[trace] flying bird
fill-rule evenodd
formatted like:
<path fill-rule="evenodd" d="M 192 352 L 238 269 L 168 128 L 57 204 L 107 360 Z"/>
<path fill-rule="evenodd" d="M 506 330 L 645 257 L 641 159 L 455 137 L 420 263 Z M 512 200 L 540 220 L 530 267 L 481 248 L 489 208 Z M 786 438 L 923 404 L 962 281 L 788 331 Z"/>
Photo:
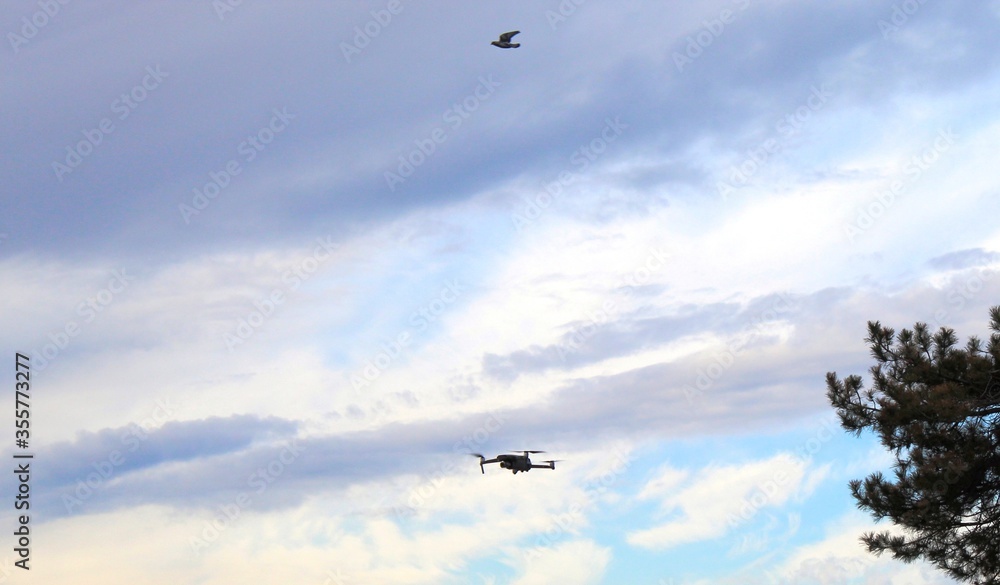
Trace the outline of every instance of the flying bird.
<path fill-rule="evenodd" d="M 520 47 L 520 43 L 512 43 L 510 42 L 513 36 L 517 35 L 521 31 L 512 31 L 501 34 L 498 41 L 493 41 L 491 44 L 500 48 L 516 48 Z"/>

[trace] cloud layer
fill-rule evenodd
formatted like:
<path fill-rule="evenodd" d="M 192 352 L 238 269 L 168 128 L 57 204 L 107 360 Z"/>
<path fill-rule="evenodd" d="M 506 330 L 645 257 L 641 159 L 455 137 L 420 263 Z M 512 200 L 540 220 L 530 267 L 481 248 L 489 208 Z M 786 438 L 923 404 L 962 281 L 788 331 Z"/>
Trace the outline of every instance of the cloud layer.
<path fill-rule="evenodd" d="M 871 522 L 853 513 L 845 483 L 884 463 L 873 440 L 854 441 L 816 421 L 830 414 L 822 376 L 866 372 L 865 322 L 876 319 L 899 329 L 920 321 L 983 337 L 988 309 L 1000 296 L 1000 202 L 992 170 L 998 133 L 996 7 L 989 3 L 843 2 L 819 7 L 779 1 L 720 0 L 689 6 L 637 2 L 447 3 L 276 4 L 219 2 L 165 7 L 108 2 L 4 6 L 0 19 L 6 38 L 2 148 L 6 195 L 0 199 L 0 288 L 9 303 L 0 320 L 8 350 L 32 357 L 33 528 L 49 542 L 34 568 L 50 581 L 222 583 L 266 573 L 288 583 L 783 582 L 945 582 L 931 567 L 870 559 L 853 544 Z M 493 466 L 482 476 L 468 452 L 498 453 L 543 448 L 560 466 L 515 476 Z M 502 51 L 488 45 L 503 30 L 521 30 L 519 49 Z M 109 548 L 123 559 L 111 573 L 99 560 Z M 0 490 L 16 491 L 15 477 L 3 477 Z"/>

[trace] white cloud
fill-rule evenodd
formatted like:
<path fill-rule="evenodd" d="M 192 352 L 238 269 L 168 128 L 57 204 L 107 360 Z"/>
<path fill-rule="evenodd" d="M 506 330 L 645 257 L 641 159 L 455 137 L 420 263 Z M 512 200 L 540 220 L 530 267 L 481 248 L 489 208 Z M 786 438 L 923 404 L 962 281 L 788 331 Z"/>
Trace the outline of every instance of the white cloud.
<path fill-rule="evenodd" d="M 656 498 L 663 498 L 674 491 L 683 481 L 689 477 L 691 471 L 687 470 L 676 469 L 668 466 L 663 468 L 659 475 L 650 480 L 646 484 L 637 496 L 638 499 L 645 500 Z"/>
<path fill-rule="evenodd" d="M 825 369 L 854 368 L 865 360 L 864 320 L 877 318 L 898 328 L 936 315 L 964 335 L 984 332 L 985 306 L 998 297 L 999 277 L 972 293 L 964 269 L 927 277 L 926 260 L 951 251 L 1000 246 L 993 173 L 997 135 L 991 22 L 972 9 L 943 10 L 928 3 L 893 40 L 881 39 L 875 21 L 891 11 L 859 2 L 814 6 L 716 0 L 681 7 L 638 2 L 578 4 L 563 22 L 515 3 L 409 4 L 352 64 L 334 46 L 358 34 L 386 3 L 373 0 L 370 7 L 332 8 L 321 16 L 247 3 L 222 19 L 209 8 L 167 18 L 140 7 L 94 19 L 88 11 L 62 10 L 13 61 L 9 116 L 31 118 L 30 132 L 5 133 L 11 213 L 0 231 L 0 288 L 7 305 L 0 327 L 16 348 L 31 351 L 51 341 L 129 258 L 143 270 L 37 377 L 38 446 L 150 418 L 162 400 L 176 406 L 168 421 L 243 413 L 287 418 L 312 438 L 400 422 L 372 433 L 387 460 L 413 422 L 438 445 L 455 440 L 433 422 L 524 407 L 504 431 L 559 442 L 688 437 L 796 422 L 797 414 L 826 408 L 821 381 Z M 305 502 L 276 511 L 252 509 L 202 558 L 190 557 L 186 538 L 202 527 L 204 511 L 127 505 L 144 494 L 116 492 L 113 512 L 63 518 L 39 527 L 55 537 L 37 569 L 45 582 L 160 583 L 274 580 L 318 585 L 338 570 L 356 583 L 441 583 L 478 560 L 532 550 L 540 555 L 520 563 L 516 585 L 542 581 L 590 583 L 600 580 L 614 552 L 580 536 L 593 527 L 592 509 L 621 502 L 620 489 L 590 490 L 603 477 L 619 478 L 600 452 L 574 452 L 555 473 L 481 475 L 470 457 L 462 470 L 415 478 L 359 470 L 355 484 L 330 486 L 308 476 L 293 490 Z M 877 452 L 863 461 L 815 464 L 783 454 L 745 463 L 721 452 L 717 464 L 700 469 L 664 468 L 634 493 L 660 510 L 651 526 L 626 528 L 630 545 L 658 550 L 728 534 L 731 524 L 787 516 L 789 535 L 800 528 L 794 507 L 835 470 L 856 477 L 886 463 Z M 834 578 L 933 583 L 926 567 L 863 563 L 853 533 L 862 523 L 832 527 L 826 540 L 797 549 L 779 569 L 790 581 Z M 484 373 L 484 355 L 504 356 L 557 343 L 609 299 L 616 302 L 617 335 L 578 364 L 527 368 L 511 383 Z M 272 107 L 286 105 L 300 117 L 189 226 L 175 211 Z M 174 76 L 62 182 L 52 177 L 49 161 L 108 112 L 108 100 L 135 84 L 142 67 L 161 60 Z M 231 353 L 223 340 L 313 247 L 288 241 L 327 228 L 337 234 L 360 233 Z M 715 191 L 714 181 L 801 103 L 811 84 L 837 85 L 829 101 L 726 202 Z M 495 75 L 502 85 L 397 191 L 388 192 L 381 175 L 440 122 L 442 110 L 468 94 L 478 75 Z M 629 127 L 525 233 L 515 233 L 509 213 L 563 170 L 579 170 L 568 156 L 600 132 L 604 116 L 619 116 Z M 350 381 L 388 338 L 408 329 L 407 318 L 456 275 L 469 288 L 364 392 L 354 393 Z M 748 313 L 730 309 L 778 291 L 792 291 L 804 306 L 772 324 L 722 369 L 713 359 Z M 951 124 L 959 138 L 852 243 L 843 228 Z M 669 250 L 669 264 L 649 277 L 647 296 L 614 297 L 617 282 L 641 266 L 652 247 Z M 515 52 L 495 51 L 484 43 L 500 21 L 523 23 L 525 47 Z M 717 373 L 699 401 L 689 402 L 679 393 L 713 364 Z M 377 496 L 393 504 L 416 502 L 414 514 L 402 520 L 374 509 Z M 455 57 L 429 75 L 412 74 L 444 54 Z M 674 54 L 693 50 L 701 55 L 680 72 Z M 40 84 L 84 89 L 35 95 Z M 608 31 L 629 43 L 593 42 Z M 667 331 L 679 314 L 688 332 Z M 741 550 L 765 549 L 767 534 Z M 125 560 L 108 566 L 108 549 Z"/>
<path fill-rule="evenodd" d="M 800 584 L 831 585 L 849 583 L 860 585 L 881 585 L 888 583 L 895 585 L 952 585 L 954 581 L 927 563 L 921 562 L 907 564 L 892 559 L 890 555 L 877 557 L 868 552 L 859 541 L 860 534 L 873 529 L 883 530 L 890 527 L 883 525 L 876 526 L 859 512 L 853 512 L 830 523 L 822 540 L 796 548 L 783 560 L 776 564 L 768 572 L 781 584 Z"/>
<path fill-rule="evenodd" d="M 690 477 L 687 471 L 667 469 L 658 477 L 647 483 L 639 494 L 644 499 L 661 498 L 660 508 L 669 519 L 658 526 L 629 533 L 627 539 L 630 544 L 644 548 L 665 549 L 684 543 L 716 538 L 725 534 L 729 529 L 752 519 L 764 508 L 779 507 L 801 489 L 808 469 L 807 463 L 788 454 L 781 453 L 769 459 L 736 465 L 712 465 L 699 470 Z"/>
<path fill-rule="evenodd" d="M 400 519 L 392 515 L 345 514 L 344 507 L 364 502 L 372 493 L 318 491 L 298 508 L 269 511 L 246 507 L 232 520 L 218 522 L 222 530 L 212 531 L 208 523 L 223 518 L 219 510 L 181 510 L 158 506 L 140 506 L 107 513 L 68 517 L 40 525 L 39 529 L 52 535 L 50 553 L 43 559 L 35 559 L 31 569 L 45 582 L 121 585 L 141 582 L 153 585 L 197 581 L 213 585 L 235 581 L 252 581 L 262 574 L 283 582 L 340 585 L 426 585 L 466 581 L 456 577 L 478 558 L 508 550 L 514 565 L 523 572 L 517 583 L 549 582 L 560 573 L 564 583 L 585 585 L 599 582 L 611 556 L 610 550 L 566 532 L 546 547 L 518 548 L 518 543 L 549 528 L 554 518 L 583 495 L 573 485 L 579 474 L 520 477 L 507 474 L 485 477 L 474 471 L 445 478 L 439 492 L 428 498 L 419 516 Z M 519 491 L 525 481 L 550 479 L 531 491 L 540 497 L 526 497 Z M 118 562 L 107 564 L 107 550 L 117 551 Z M 368 492 L 386 489 L 384 485 L 367 485 Z M 583 513 L 576 518 L 580 525 L 586 522 Z M 94 530 L 104 535 L 94 540 Z"/>
<path fill-rule="evenodd" d="M 510 585 L 547 585 L 553 583 L 572 585 L 593 585 L 602 582 L 604 572 L 612 556 L 610 548 L 600 546 L 590 540 L 575 540 L 562 543 L 518 563 L 522 574 L 513 581 Z"/>

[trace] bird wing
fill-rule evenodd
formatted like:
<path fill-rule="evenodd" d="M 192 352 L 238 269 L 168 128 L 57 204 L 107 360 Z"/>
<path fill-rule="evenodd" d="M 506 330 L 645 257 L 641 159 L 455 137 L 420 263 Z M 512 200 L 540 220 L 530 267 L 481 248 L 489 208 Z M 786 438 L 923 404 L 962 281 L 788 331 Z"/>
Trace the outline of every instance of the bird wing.
<path fill-rule="evenodd" d="M 500 35 L 500 42 L 510 42 L 513 36 L 517 35 L 521 31 L 510 31 Z"/>

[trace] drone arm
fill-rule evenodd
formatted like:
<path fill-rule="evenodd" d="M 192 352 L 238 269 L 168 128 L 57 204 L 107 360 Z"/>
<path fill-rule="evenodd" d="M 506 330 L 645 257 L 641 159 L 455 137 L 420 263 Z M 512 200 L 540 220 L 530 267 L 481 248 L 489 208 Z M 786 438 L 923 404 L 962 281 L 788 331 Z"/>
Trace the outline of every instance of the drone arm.
<path fill-rule="evenodd" d="M 554 470 L 556 461 L 557 462 L 561 460 L 549 460 L 544 462 L 544 465 L 540 465 L 532 464 L 531 467 L 534 468 L 545 468 Z"/>
<path fill-rule="evenodd" d="M 492 459 L 486 459 L 482 457 L 480 457 L 480 463 L 481 471 L 484 475 L 485 473 L 484 466 L 485 464 L 496 463 L 500 461 L 500 460 L 496 458 Z"/>

